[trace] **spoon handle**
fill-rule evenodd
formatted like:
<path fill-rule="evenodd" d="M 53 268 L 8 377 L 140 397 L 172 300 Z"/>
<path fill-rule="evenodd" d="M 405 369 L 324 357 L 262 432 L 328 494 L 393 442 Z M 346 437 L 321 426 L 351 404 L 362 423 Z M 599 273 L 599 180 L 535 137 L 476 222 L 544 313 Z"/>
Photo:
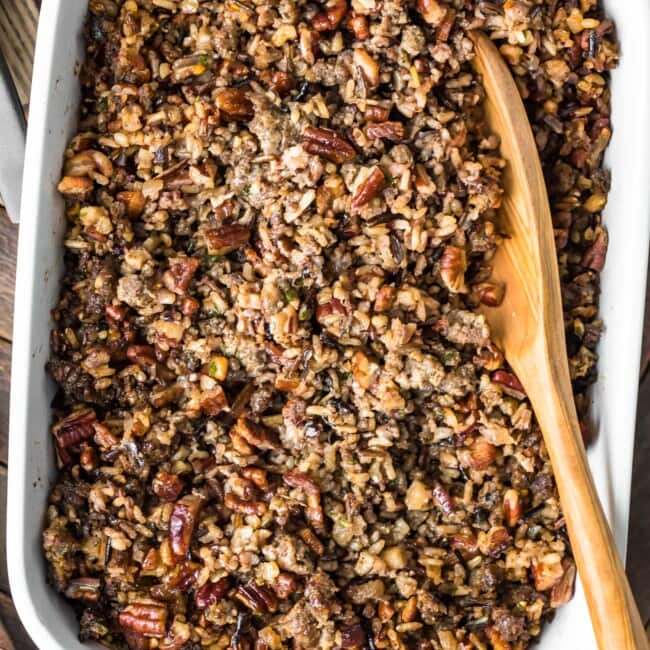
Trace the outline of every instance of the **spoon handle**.
<path fill-rule="evenodd" d="M 545 354 L 546 362 L 520 371 L 541 428 L 552 464 L 576 564 L 588 605 L 597 642 L 601 650 L 648 650 L 650 646 L 608 523 L 601 505 L 589 467 L 575 408 L 567 369 Z"/>

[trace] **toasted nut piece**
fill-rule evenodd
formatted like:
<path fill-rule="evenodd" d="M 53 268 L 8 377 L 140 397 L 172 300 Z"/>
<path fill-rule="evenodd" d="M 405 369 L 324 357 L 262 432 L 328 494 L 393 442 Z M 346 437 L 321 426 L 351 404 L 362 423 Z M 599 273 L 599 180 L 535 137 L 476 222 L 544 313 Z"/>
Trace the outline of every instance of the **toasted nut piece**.
<path fill-rule="evenodd" d="M 520 520 L 523 513 L 523 509 L 520 496 L 518 491 L 514 489 L 508 489 L 504 495 L 503 502 L 503 507 L 506 524 L 510 527 L 515 527 Z"/>
<path fill-rule="evenodd" d="M 155 493 L 161 500 L 173 502 L 179 497 L 184 488 L 184 484 L 178 476 L 161 470 L 155 476 L 152 483 L 152 488 Z"/>
<path fill-rule="evenodd" d="M 252 466 L 248 466 L 243 469 L 241 473 L 243 477 L 252 482 L 256 486 L 261 489 L 265 489 L 268 487 L 268 483 L 266 475 L 266 470 L 256 467 Z"/>
<path fill-rule="evenodd" d="M 230 431 L 230 436 L 238 435 L 250 445 L 259 449 L 268 450 L 279 450 L 281 446 L 276 433 L 270 428 L 255 422 L 241 415 Z"/>
<path fill-rule="evenodd" d="M 479 546 L 482 552 L 487 554 L 493 557 L 497 557 L 503 553 L 512 542 L 512 538 L 508 532 L 507 529 L 502 526 L 494 526 L 488 532 L 482 539 L 480 534 Z"/>
<path fill-rule="evenodd" d="M 113 165 L 109 158 L 101 152 L 94 150 L 87 150 L 74 155 L 65 162 L 64 169 L 65 175 L 72 176 L 89 176 L 92 178 L 97 171 L 107 180 L 113 175 Z"/>
<path fill-rule="evenodd" d="M 491 282 L 484 282 L 473 286 L 473 288 L 476 292 L 481 303 L 490 307 L 498 307 L 503 301 L 505 290 L 504 285 Z"/>
<path fill-rule="evenodd" d="M 535 588 L 539 591 L 545 591 L 550 589 L 560 581 L 564 574 L 564 570 L 561 561 L 561 556 L 557 553 L 549 553 L 537 561 L 533 562 L 532 572 L 535 583 Z"/>
<path fill-rule="evenodd" d="M 443 282 L 452 293 L 461 293 L 466 291 L 465 280 L 464 276 L 467 266 L 465 250 L 448 244 L 444 249 L 440 261 L 440 271 Z"/>
<path fill-rule="evenodd" d="M 86 443 L 82 443 L 79 462 L 81 466 L 85 471 L 89 472 L 94 470 L 97 466 L 97 454 L 95 450 L 91 445 Z"/>
<path fill-rule="evenodd" d="M 135 191 L 123 191 L 117 194 L 117 199 L 125 204 L 127 216 L 132 219 L 136 218 L 142 215 L 146 205 L 146 201 L 144 195 L 141 191 L 137 190 Z"/>
<path fill-rule="evenodd" d="M 312 526 L 318 529 L 324 528 L 324 516 L 320 499 L 320 489 L 317 483 L 304 473 L 296 470 L 292 470 L 283 475 L 283 481 L 291 487 L 299 489 L 303 491 L 307 497 L 307 517 Z"/>
<path fill-rule="evenodd" d="M 75 600 L 81 600 L 89 603 L 93 603 L 99 600 L 101 584 L 99 578 L 87 577 L 82 577 L 71 580 L 64 592 L 66 597 Z"/>
<path fill-rule="evenodd" d="M 387 601 L 381 601 L 378 606 L 378 615 L 381 621 L 385 622 L 391 619 L 395 612 L 395 610 L 391 603 Z"/>
<path fill-rule="evenodd" d="M 395 299 L 396 291 L 394 287 L 386 285 L 379 289 L 375 297 L 374 306 L 374 310 L 377 312 L 383 312 L 389 310 L 392 306 Z"/>
<path fill-rule="evenodd" d="M 244 514 L 261 516 L 267 512 L 268 508 L 267 504 L 261 501 L 246 500 L 232 493 L 227 493 L 224 498 L 224 505 L 231 510 Z"/>
<path fill-rule="evenodd" d="M 403 141 L 405 132 L 403 124 L 399 122 L 385 121 L 387 122 L 382 122 L 369 124 L 366 128 L 366 134 L 369 138 L 378 139 L 385 139 L 394 142 L 398 142 Z"/>
<path fill-rule="evenodd" d="M 590 248 L 586 250 L 581 259 L 581 265 L 598 272 L 602 271 L 604 267 L 608 246 L 608 233 L 603 229 L 601 228 L 597 230 L 596 238 Z"/>
<path fill-rule="evenodd" d="M 195 601 L 198 609 L 203 610 L 220 601 L 226 596 L 230 585 L 230 581 L 228 577 L 224 577 L 214 582 L 207 581 L 202 587 L 198 589 L 195 595 Z"/>
<path fill-rule="evenodd" d="M 421 164 L 416 164 L 414 178 L 415 182 L 415 186 L 419 194 L 425 197 L 428 197 L 434 194 L 436 190 L 436 186 L 423 165 Z"/>
<path fill-rule="evenodd" d="M 313 65 L 319 52 L 318 42 L 319 40 L 319 33 L 314 30 L 304 28 L 300 30 L 299 47 L 301 55 L 307 64 Z"/>
<path fill-rule="evenodd" d="M 387 547 L 381 554 L 382 559 L 391 570 L 399 570 L 403 569 L 407 566 L 409 557 L 402 545 Z"/>
<path fill-rule="evenodd" d="M 273 589 L 278 597 L 283 600 L 290 597 L 296 590 L 298 586 L 298 582 L 293 575 L 287 572 L 280 572 L 272 585 Z"/>
<path fill-rule="evenodd" d="M 565 558 L 562 563 L 564 572 L 560 580 L 553 585 L 551 595 L 550 604 L 552 608 L 557 608 L 569 601 L 573 595 L 575 585 L 576 571 L 575 563 L 570 558 Z"/>
<path fill-rule="evenodd" d="M 341 648 L 347 650 L 361 650 L 367 647 L 367 641 L 368 637 L 361 624 L 354 624 L 342 628 L 341 633 Z"/>
<path fill-rule="evenodd" d="M 118 323 L 124 320 L 127 313 L 127 308 L 122 305 L 107 305 L 105 309 L 106 314 L 107 318 L 109 318 Z"/>
<path fill-rule="evenodd" d="M 365 354 L 361 351 L 357 351 L 352 360 L 352 375 L 355 382 L 364 390 L 368 390 L 372 384 L 379 368 L 376 363 L 371 362 Z"/>
<path fill-rule="evenodd" d="M 466 556 L 470 557 L 476 554 L 478 550 L 478 545 L 476 537 L 474 535 L 465 533 L 457 533 L 449 536 L 449 544 L 452 549 L 461 551 Z"/>
<path fill-rule="evenodd" d="M 411 596 L 406 603 L 404 608 L 401 613 L 401 619 L 403 623 L 408 623 L 414 621 L 417 615 L 417 596 Z"/>
<path fill-rule="evenodd" d="M 356 156 L 356 151 L 348 141 L 336 132 L 332 130 L 319 128 L 307 127 L 303 134 L 303 148 L 309 153 L 313 155 L 319 155 L 336 164 L 341 164 L 352 161 Z"/>
<path fill-rule="evenodd" d="M 361 40 L 366 40 L 370 35 L 367 18 L 363 15 L 353 14 L 348 21 L 348 27 L 353 33 L 356 39 Z"/>
<path fill-rule="evenodd" d="M 443 511 L 447 515 L 451 515 L 455 510 L 454 501 L 442 484 L 437 481 L 435 481 L 432 488 L 432 493 L 434 501 Z"/>
<path fill-rule="evenodd" d="M 122 627 L 147 637 L 158 638 L 164 637 L 166 631 L 167 609 L 164 605 L 146 604 L 132 604 L 126 607 L 119 615 L 119 622 Z"/>
<path fill-rule="evenodd" d="M 216 104 L 222 114 L 230 121 L 248 121 L 254 117 L 254 109 L 253 104 L 247 96 L 247 92 L 245 88 L 225 88 L 218 92 L 216 98 Z"/>
<path fill-rule="evenodd" d="M 153 346 L 145 345 L 129 345 L 126 351 L 127 358 L 134 363 L 142 367 L 154 366 L 156 362 L 155 354 L 155 350 Z"/>
<path fill-rule="evenodd" d="M 289 92 L 295 88 L 295 79 L 288 72 L 276 71 L 271 80 L 271 87 L 282 97 L 286 96 Z"/>
<path fill-rule="evenodd" d="M 351 202 L 352 211 L 357 211 L 368 203 L 380 193 L 385 183 L 385 175 L 379 166 L 375 166 L 367 178 L 359 185 Z"/>
<path fill-rule="evenodd" d="M 253 582 L 249 582 L 248 584 L 239 586 L 235 594 L 235 598 L 252 610 L 261 614 L 269 612 L 275 612 L 278 607 L 278 603 L 277 599 L 273 593 L 264 587 Z"/>
<path fill-rule="evenodd" d="M 64 176 L 57 187 L 58 191 L 67 198 L 81 200 L 87 199 L 94 187 L 93 181 L 87 177 Z"/>
<path fill-rule="evenodd" d="M 318 538 L 314 532 L 314 531 L 309 528 L 304 528 L 299 531 L 299 536 L 304 543 L 309 547 L 311 551 L 320 556 L 323 555 L 325 549 L 322 543 Z"/>
<path fill-rule="evenodd" d="M 407 490 L 405 501 L 406 506 L 408 510 L 429 510 L 432 499 L 432 491 L 421 481 L 416 478 L 411 484 Z"/>
<path fill-rule="evenodd" d="M 211 358 L 208 367 L 208 375 L 218 381 L 223 381 L 227 378 L 229 363 L 226 357 L 220 355 L 216 355 Z"/>
<path fill-rule="evenodd" d="M 358 48 L 354 50 L 353 59 L 355 65 L 358 66 L 366 81 L 373 87 L 378 85 L 380 78 L 379 66 L 376 60 L 363 48 Z"/>
<path fill-rule="evenodd" d="M 383 122 L 387 121 L 390 115 L 390 109 L 382 106 L 376 105 L 371 105 L 366 108 L 366 110 L 364 115 L 367 122 Z"/>
<path fill-rule="evenodd" d="M 516 376 L 512 373 L 501 370 L 497 370 L 492 374 L 491 379 L 494 383 L 500 384 L 525 395 L 525 389 Z"/>
<path fill-rule="evenodd" d="M 331 31 L 336 30 L 342 21 L 348 9 L 347 0 L 330 0 L 323 11 L 317 14 L 311 21 L 312 27 L 317 31 Z"/>
<path fill-rule="evenodd" d="M 214 389 L 202 392 L 199 401 L 202 412 L 206 415 L 214 417 L 228 409 L 228 402 L 226 394 L 221 386 L 214 387 Z"/>
<path fill-rule="evenodd" d="M 316 312 L 316 318 L 318 322 L 326 328 L 327 328 L 338 323 L 342 318 L 347 316 L 347 311 L 344 305 L 338 299 L 335 298 L 325 303 L 318 305 Z"/>
<path fill-rule="evenodd" d="M 470 448 L 470 455 L 469 464 L 471 468 L 480 471 L 487 469 L 495 461 L 496 455 L 496 447 L 483 438 L 479 436 Z"/>
<path fill-rule="evenodd" d="M 191 317 L 195 315 L 199 310 L 200 306 L 199 302 L 195 299 L 187 296 L 182 299 L 181 304 L 181 312 L 186 316 Z"/>
<path fill-rule="evenodd" d="M 59 422 L 53 427 L 52 432 L 55 438 L 59 455 L 68 457 L 67 461 L 62 457 L 62 462 L 70 462 L 66 449 L 92 437 L 94 430 L 94 426 L 97 422 L 95 412 L 90 409 L 84 409 L 73 413 Z"/>
<path fill-rule="evenodd" d="M 439 26 L 447 14 L 447 7 L 439 0 L 418 0 L 417 4 L 417 8 L 425 21 L 429 24 L 435 26 Z"/>
<path fill-rule="evenodd" d="M 241 248 L 247 244 L 250 238 L 251 233 L 249 227 L 237 224 L 231 224 L 222 226 L 216 229 L 212 229 L 205 232 L 205 237 L 207 244 L 209 255 L 223 255 L 235 250 Z"/>
<path fill-rule="evenodd" d="M 197 494 L 192 493 L 184 497 L 175 503 L 169 522 L 169 532 L 171 548 L 173 552 L 176 556 L 185 556 L 189 549 L 191 540 L 197 521 L 198 515 L 203 503 L 203 497 Z"/>

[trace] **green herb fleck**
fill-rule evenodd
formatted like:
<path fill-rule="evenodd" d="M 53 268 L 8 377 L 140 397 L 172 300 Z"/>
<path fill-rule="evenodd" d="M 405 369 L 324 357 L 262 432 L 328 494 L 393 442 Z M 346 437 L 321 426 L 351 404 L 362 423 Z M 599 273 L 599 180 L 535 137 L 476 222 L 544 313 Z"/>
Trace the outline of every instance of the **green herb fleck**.
<path fill-rule="evenodd" d="M 291 286 L 284 291 L 284 295 L 285 301 L 286 303 L 290 303 L 294 300 L 298 298 L 298 295 L 296 291 Z"/>
<path fill-rule="evenodd" d="M 313 314 L 313 311 L 308 307 L 304 306 L 300 309 L 299 314 L 299 320 L 302 321 L 306 321 L 310 320 Z"/>
<path fill-rule="evenodd" d="M 208 372 L 210 377 L 214 378 L 216 374 L 217 370 L 216 364 L 213 360 L 209 365 L 209 367 Z"/>
<path fill-rule="evenodd" d="M 199 58 L 200 63 L 204 66 L 207 66 L 209 63 L 209 59 L 207 55 L 205 54 L 201 54 Z"/>

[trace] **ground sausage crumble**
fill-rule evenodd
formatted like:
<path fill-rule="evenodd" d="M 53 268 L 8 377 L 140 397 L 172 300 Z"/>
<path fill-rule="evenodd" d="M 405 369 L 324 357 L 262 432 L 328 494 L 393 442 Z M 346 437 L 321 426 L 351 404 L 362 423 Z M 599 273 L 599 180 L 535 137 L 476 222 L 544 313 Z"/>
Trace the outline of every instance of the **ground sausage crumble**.
<path fill-rule="evenodd" d="M 496 225 L 504 161 L 481 113 L 484 90 L 472 67 L 471 29 L 487 30 L 510 65 L 529 113 L 548 184 L 561 272 L 571 375 L 586 439 L 588 434 L 586 389 L 594 379 L 599 335 L 598 290 L 608 242 L 601 218 L 610 180 L 601 160 L 611 135 L 608 76 L 618 57 L 612 26 L 592 0 L 271 0 L 89 0 L 80 126 L 67 151 L 59 190 L 66 198 L 65 275 L 52 333 L 49 371 L 58 386 L 52 432 L 60 473 L 49 502 L 42 541 L 52 583 L 78 611 L 81 638 L 118 649 L 317 649 L 518 650 L 529 647 L 556 609 L 572 597 L 575 572 L 550 464 L 523 386 L 505 363 L 477 306 L 499 304 L 507 288 L 490 282 L 490 263 L 502 236 Z"/>

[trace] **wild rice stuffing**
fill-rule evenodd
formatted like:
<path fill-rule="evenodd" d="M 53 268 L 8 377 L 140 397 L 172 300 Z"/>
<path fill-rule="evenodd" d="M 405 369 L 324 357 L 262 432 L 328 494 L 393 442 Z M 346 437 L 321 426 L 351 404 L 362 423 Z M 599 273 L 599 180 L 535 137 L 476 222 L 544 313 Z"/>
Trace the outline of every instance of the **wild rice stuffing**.
<path fill-rule="evenodd" d="M 579 410 L 584 420 L 601 325 L 597 313 L 598 279 L 608 242 L 600 220 L 610 180 L 600 163 L 611 134 L 607 72 L 618 60 L 612 24 L 599 13 L 595 0 L 331 0 L 326 4 L 293 0 L 90 0 L 80 129 L 67 150 L 61 189 L 67 204 L 66 270 L 52 334 L 50 372 L 60 388 L 52 431 L 61 473 L 50 499 L 43 542 L 53 585 L 76 606 L 82 638 L 116 648 L 293 650 L 312 648 L 520 649 L 528 647 L 557 608 L 571 598 L 575 572 L 548 458 L 523 388 L 504 363 L 476 306 L 500 302 L 504 288 L 489 283 L 490 261 L 500 240 L 493 221 L 501 200 L 499 143 L 482 122 L 483 89 L 471 66 L 470 29 L 483 28 L 497 41 L 525 98 L 548 180 L 563 287 L 571 371 Z"/>

